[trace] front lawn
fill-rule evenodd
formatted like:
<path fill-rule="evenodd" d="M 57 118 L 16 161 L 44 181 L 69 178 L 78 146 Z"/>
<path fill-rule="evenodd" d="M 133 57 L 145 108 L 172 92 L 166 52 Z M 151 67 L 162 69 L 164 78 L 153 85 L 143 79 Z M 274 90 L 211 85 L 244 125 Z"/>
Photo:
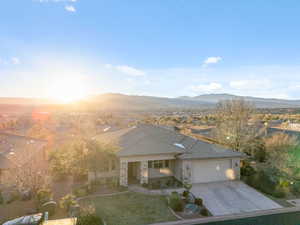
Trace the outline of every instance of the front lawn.
<path fill-rule="evenodd" d="M 81 201 L 80 204 L 82 206 L 89 205 L 93 205 L 96 210 L 96 214 L 102 217 L 106 221 L 108 225 L 142 225 L 154 223 L 158 222 L 173 221 L 178 219 L 169 211 L 165 197 L 161 196 L 156 196 L 130 192 L 118 195 L 101 197 L 96 197 L 92 199 L 86 199 Z"/>

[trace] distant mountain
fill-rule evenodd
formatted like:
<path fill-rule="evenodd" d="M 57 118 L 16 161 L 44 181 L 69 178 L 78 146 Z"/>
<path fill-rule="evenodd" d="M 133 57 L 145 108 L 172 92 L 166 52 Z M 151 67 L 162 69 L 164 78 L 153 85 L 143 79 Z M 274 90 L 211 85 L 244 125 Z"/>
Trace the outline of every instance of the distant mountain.
<path fill-rule="evenodd" d="M 57 102 L 52 101 L 48 99 L 34 98 L 24 98 L 6 97 L 0 97 L 0 104 L 13 105 L 33 105 L 50 104 L 56 104 Z"/>
<path fill-rule="evenodd" d="M 117 94 L 111 93 L 113 94 L 105 94 L 94 96 L 82 101 L 83 104 L 87 104 L 91 106 L 98 107 L 100 109 L 123 110 L 152 110 L 181 109 L 185 109 L 189 108 L 200 109 L 213 107 L 213 104 L 208 103 L 199 101 L 190 100 L 175 98 L 170 98 L 147 96 L 141 96 L 131 95 Z"/>
<path fill-rule="evenodd" d="M 300 100 L 288 100 L 282 99 L 266 98 L 262 98 L 247 96 L 240 96 L 228 94 L 204 94 L 206 95 L 201 95 L 193 97 L 184 96 L 177 98 L 180 99 L 191 101 L 198 101 L 202 103 L 213 104 L 215 104 L 222 100 L 241 99 L 241 98 L 251 102 L 255 104 L 257 108 L 291 108 L 300 107 Z"/>
<path fill-rule="evenodd" d="M 300 108 L 300 100 L 291 100 L 275 99 L 261 98 L 245 96 L 246 97 L 227 94 L 209 94 L 196 96 L 194 97 L 184 96 L 176 98 L 157 97 L 149 96 L 142 96 L 118 94 L 110 93 L 112 94 L 103 94 L 89 97 L 76 103 L 58 107 L 67 107 L 72 110 L 80 109 L 83 110 L 119 110 L 124 111 L 139 110 L 143 111 L 160 110 L 169 110 L 192 109 L 207 109 L 215 107 L 217 102 L 222 100 L 239 99 L 243 98 L 248 101 L 252 102 L 259 108 Z M 14 107 L 34 107 L 45 108 L 49 107 L 53 110 L 59 109 L 55 102 L 43 99 L 11 98 L 0 98 L 0 112 L 9 109 L 9 111 L 13 111 Z"/>

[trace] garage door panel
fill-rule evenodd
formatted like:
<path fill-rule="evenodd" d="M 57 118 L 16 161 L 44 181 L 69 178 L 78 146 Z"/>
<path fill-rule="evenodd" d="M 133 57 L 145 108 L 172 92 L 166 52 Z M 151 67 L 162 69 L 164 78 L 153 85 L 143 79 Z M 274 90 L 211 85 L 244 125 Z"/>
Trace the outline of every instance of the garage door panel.
<path fill-rule="evenodd" d="M 193 160 L 192 163 L 192 182 L 195 183 L 203 183 L 221 181 L 229 180 L 231 178 L 229 177 L 228 176 L 228 171 L 231 170 L 231 159 L 228 159 L 224 160 Z"/>

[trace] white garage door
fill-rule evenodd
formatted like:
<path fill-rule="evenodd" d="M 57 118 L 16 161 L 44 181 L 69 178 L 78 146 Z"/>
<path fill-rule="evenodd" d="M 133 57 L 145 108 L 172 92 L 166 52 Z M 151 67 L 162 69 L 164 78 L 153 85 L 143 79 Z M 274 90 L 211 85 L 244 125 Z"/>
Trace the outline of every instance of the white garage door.
<path fill-rule="evenodd" d="M 192 160 L 192 182 L 195 183 L 205 183 L 210 182 L 221 181 L 230 180 L 231 163 L 231 159 L 222 159 L 218 160 Z"/>

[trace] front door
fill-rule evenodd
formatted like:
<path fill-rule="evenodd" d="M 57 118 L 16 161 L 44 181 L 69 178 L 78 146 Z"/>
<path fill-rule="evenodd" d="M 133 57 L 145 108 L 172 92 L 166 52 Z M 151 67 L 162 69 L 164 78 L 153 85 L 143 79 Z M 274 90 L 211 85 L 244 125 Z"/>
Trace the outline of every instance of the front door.
<path fill-rule="evenodd" d="M 139 163 L 137 162 L 131 162 L 129 163 L 128 164 L 128 182 L 132 184 L 134 183 L 138 183 L 138 179 Z"/>

